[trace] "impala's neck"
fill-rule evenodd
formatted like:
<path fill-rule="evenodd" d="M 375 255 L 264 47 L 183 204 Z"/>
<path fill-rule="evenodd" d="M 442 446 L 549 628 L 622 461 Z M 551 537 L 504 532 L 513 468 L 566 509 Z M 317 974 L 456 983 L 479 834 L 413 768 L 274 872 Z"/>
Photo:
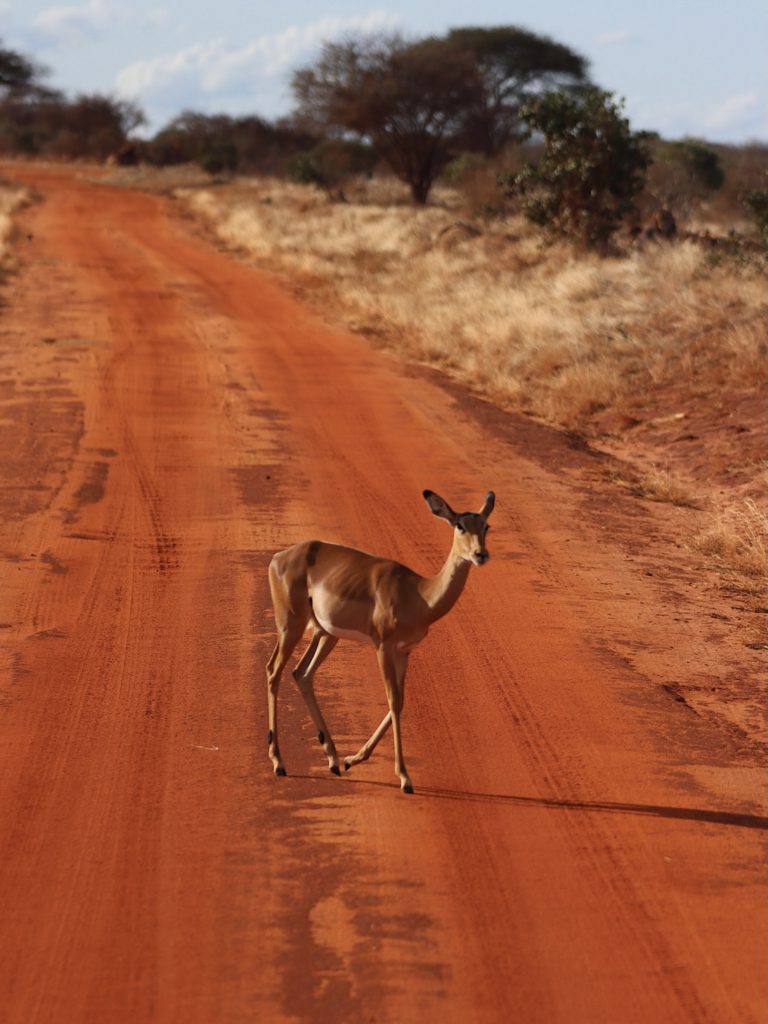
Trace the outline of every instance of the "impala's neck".
<path fill-rule="evenodd" d="M 442 568 L 436 576 L 423 579 L 420 585 L 420 592 L 430 610 L 429 621 L 434 622 L 449 612 L 458 599 L 465 585 L 471 564 L 460 556 L 453 546 Z"/>

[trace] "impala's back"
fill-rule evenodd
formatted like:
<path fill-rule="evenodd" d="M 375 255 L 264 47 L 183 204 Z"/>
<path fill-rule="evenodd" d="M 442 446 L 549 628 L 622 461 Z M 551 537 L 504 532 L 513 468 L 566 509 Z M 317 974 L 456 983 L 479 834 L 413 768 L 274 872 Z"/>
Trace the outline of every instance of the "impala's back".
<path fill-rule="evenodd" d="M 314 540 L 300 543 L 275 555 L 270 565 L 270 581 L 276 612 L 278 601 L 291 614 L 302 618 L 307 624 L 313 621 L 324 631 L 336 637 L 377 643 L 396 626 L 395 609 L 409 602 L 409 595 L 416 593 L 417 575 L 401 564 L 344 546 Z"/>

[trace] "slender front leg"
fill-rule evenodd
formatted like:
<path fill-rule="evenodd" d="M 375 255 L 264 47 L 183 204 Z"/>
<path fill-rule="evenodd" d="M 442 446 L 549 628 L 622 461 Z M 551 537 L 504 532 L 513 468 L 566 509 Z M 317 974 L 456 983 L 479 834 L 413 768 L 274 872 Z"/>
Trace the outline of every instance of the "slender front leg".
<path fill-rule="evenodd" d="M 275 669 L 279 656 L 279 642 L 273 650 L 267 665 L 268 724 L 268 755 L 273 765 L 275 775 L 286 775 L 285 769 L 279 749 L 277 723 L 277 702 L 280 679 L 280 674 L 275 674 Z"/>
<path fill-rule="evenodd" d="M 268 754 L 273 765 L 274 773 L 279 776 L 286 776 L 286 770 L 280 753 L 278 738 L 277 703 L 281 676 L 285 665 L 299 640 L 305 627 L 301 622 L 292 621 L 280 629 L 277 643 L 267 664 L 268 714 Z"/>
<path fill-rule="evenodd" d="M 313 686 L 313 678 L 316 671 L 338 642 L 338 638 L 326 633 L 317 633 L 307 651 L 300 661 L 293 673 L 294 678 L 306 703 L 311 716 L 318 731 L 318 739 L 326 752 L 330 771 L 336 775 L 340 774 L 337 751 L 315 696 Z"/>
<path fill-rule="evenodd" d="M 368 759 L 377 745 L 390 727 L 392 719 L 391 712 L 388 711 L 383 720 L 372 735 L 354 756 L 349 756 L 344 759 L 344 766 L 346 772 L 354 765 L 362 762 Z"/>
<path fill-rule="evenodd" d="M 405 793 L 413 794 L 413 787 L 406 769 L 403 755 L 400 725 L 400 717 L 403 705 L 405 673 L 407 665 L 407 655 L 397 651 L 384 642 L 377 648 L 377 656 L 382 677 L 384 681 L 390 707 L 395 757 L 395 774 L 400 778 L 401 788 Z"/>

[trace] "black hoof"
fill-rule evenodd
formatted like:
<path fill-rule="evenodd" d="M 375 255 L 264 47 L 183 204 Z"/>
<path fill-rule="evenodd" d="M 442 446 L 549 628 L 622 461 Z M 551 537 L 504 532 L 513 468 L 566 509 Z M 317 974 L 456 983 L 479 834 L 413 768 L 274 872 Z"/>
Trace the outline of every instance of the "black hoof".
<path fill-rule="evenodd" d="M 349 771 L 352 766 L 353 765 L 349 764 L 345 759 L 344 764 L 344 768 L 345 772 Z"/>
<path fill-rule="evenodd" d="M 402 787 L 402 791 L 407 794 L 411 794 L 411 795 L 415 792 L 411 783 L 407 783 Z"/>
<path fill-rule="evenodd" d="M 276 776 L 285 777 L 287 774 L 286 769 L 283 767 L 279 767 L 275 769 L 275 774 Z"/>
<path fill-rule="evenodd" d="M 330 771 L 335 775 L 340 777 L 340 770 L 338 765 L 334 765 L 330 767 Z"/>

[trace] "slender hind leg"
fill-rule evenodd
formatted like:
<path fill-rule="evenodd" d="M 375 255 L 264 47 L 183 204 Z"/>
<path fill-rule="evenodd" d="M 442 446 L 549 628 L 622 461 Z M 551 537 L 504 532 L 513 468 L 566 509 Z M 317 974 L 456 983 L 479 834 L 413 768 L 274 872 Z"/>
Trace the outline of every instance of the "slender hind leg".
<path fill-rule="evenodd" d="M 328 758 L 330 771 L 336 775 L 340 774 L 337 752 L 329 730 L 325 722 L 314 692 L 313 683 L 314 674 L 336 645 L 339 639 L 329 634 L 317 631 L 308 648 L 293 672 L 293 676 L 307 705 L 309 712 L 318 731 L 318 740 L 323 747 Z"/>
<path fill-rule="evenodd" d="M 279 628 L 278 640 L 267 665 L 268 707 L 269 728 L 268 735 L 268 755 L 273 765 L 274 773 L 280 776 L 287 775 L 279 750 L 277 712 L 277 702 L 281 675 L 286 664 L 303 633 L 306 623 L 294 617 L 290 617 L 285 624 Z"/>
<path fill-rule="evenodd" d="M 354 765 L 365 761 L 369 758 L 380 741 L 389 729 L 392 719 L 391 711 L 388 711 L 385 717 L 372 735 L 354 756 L 344 757 L 344 766 L 346 772 Z"/>

